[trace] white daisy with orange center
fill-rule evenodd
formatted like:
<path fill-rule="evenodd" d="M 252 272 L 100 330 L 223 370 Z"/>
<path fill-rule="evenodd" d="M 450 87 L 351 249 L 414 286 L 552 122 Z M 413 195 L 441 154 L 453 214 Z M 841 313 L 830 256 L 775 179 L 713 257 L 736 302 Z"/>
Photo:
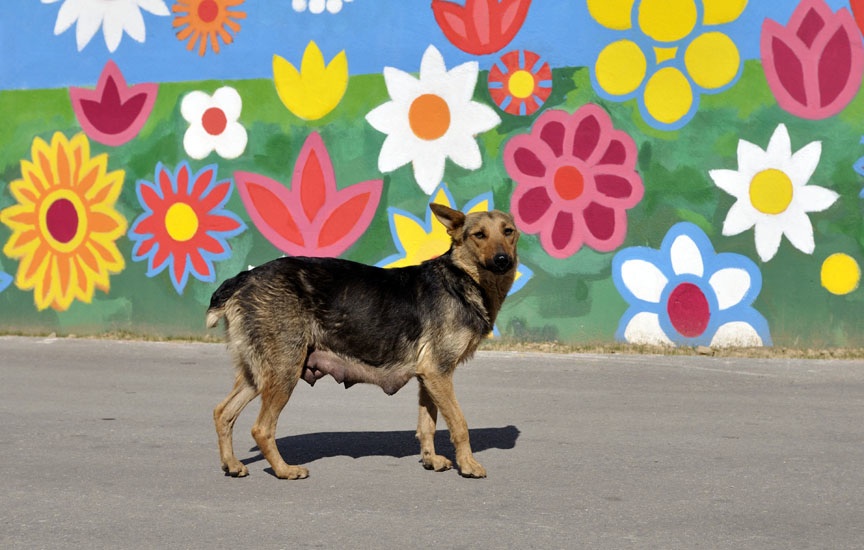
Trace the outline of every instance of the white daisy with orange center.
<path fill-rule="evenodd" d="M 419 78 L 392 67 L 385 67 L 383 75 L 391 101 L 380 105 L 367 114 L 366 119 L 375 129 L 387 135 L 379 155 L 378 164 L 380 172 L 391 172 L 411 162 L 416 181 L 427 195 L 431 194 L 444 177 L 446 158 L 465 169 L 476 170 L 482 166 L 482 155 L 475 139 L 477 135 L 493 128 L 500 123 L 500 118 L 491 107 L 472 101 L 478 75 L 478 62 L 468 62 L 447 70 L 442 55 L 434 46 L 429 46 L 422 57 Z"/>
<path fill-rule="evenodd" d="M 238 92 L 233 88 L 225 86 L 216 90 L 212 96 L 200 91 L 192 91 L 184 97 L 181 104 L 181 114 L 190 125 L 185 134 L 183 143 L 186 153 L 194 159 L 202 159 L 214 151 L 220 156 L 226 159 L 233 159 L 238 157 L 244 152 L 248 138 L 246 130 L 238 121 L 242 107 L 242 100 Z"/>

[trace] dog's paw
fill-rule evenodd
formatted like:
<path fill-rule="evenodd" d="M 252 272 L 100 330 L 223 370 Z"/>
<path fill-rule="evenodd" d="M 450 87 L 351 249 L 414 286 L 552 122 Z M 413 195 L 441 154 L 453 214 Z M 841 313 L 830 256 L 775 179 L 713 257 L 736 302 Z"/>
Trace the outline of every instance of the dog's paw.
<path fill-rule="evenodd" d="M 309 474 L 308 468 L 297 466 L 284 465 L 286 466 L 276 469 L 274 467 L 274 473 L 278 478 L 292 480 L 308 478 Z"/>
<path fill-rule="evenodd" d="M 460 476 L 471 478 L 484 478 L 487 476 L 485 468 L 472 458 L 466 458 L 458 463 Z"/>
<path fill-rule="evenodd" d="M 245 477 L 249 475 L 248 469 L 245 465 L 238 461 L 233 464 L 223 464 L 222 469 L 228 476 L 235 477 Z"/>
<path fill-rule="evenodd" d="M 452 462 L 444 456 L 438 455 L 431 455 L 427 456 L 424 456 L 421 461 L 425 469 L 437 471 L 445 471 L 452 468 Z"/>

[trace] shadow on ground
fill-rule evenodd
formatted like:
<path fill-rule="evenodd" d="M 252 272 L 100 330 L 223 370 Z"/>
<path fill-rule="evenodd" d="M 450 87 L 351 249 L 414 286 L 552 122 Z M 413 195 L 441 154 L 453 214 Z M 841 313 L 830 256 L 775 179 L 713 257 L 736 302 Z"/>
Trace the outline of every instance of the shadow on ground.
<path fill-rule="evenodd" d="M 288 463 L 305 464 L 324 458 L 342 456 L 357 458 L 373 456 L 387 456 L 401 458 L 419 455 L 419 444 L 415 437 L 415 431 L 367 431 L 363 432 L 324 432 L 289 436 L 277 439 L 277 445 L 281 454 Z M 520 434 L 519 429 L 512 425 L 498 428 L 469 429 L 472 450 L 476 453 L 488 449 L 513 449 Z M 454 450 L 447 430 L 438 430 L 435 437 L 436 451 L 440 454 L 452 457 Z M 241 461 L 247 465 L 264 459 L 263 455 L 259 454 Z M 258 447 L 254 447 L 249 451 L 259 451 Z"/>

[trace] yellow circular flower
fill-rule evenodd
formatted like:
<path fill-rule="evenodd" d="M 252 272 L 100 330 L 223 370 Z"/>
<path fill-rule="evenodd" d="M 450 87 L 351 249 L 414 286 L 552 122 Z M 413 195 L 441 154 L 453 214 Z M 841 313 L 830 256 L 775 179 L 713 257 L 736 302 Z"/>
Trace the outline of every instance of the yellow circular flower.
<path fill-rule="evenodd" d="M 851 256 L 841 253 L 835 253 L 830 256 L 823 262 L 821 270 L 821 280 L 822 286 L 832 293 L 838 295 L 844 295 L 856 290 L 859 285 L 861 277 L 861 270 L 858 264 Z"/>
<path fill-rule="evenodd" d="M 708 32 L 695 38 L 687 48 L 684 58 L 687 71 L 695 83 L 699 86 L 706 89 L 717 89 L 729 84 L 737 75 L 740 65 L 740 55 L 734 42 L 726 34 L 719 32 Z"/>
<path fill-rule="evenodd" d="M 648 36 L 660 42 L 675 42 L 688 36 L 693 30 L 697 23 L 697 8 L 693 0 L 642 0 L 638 9 L 638 20 L 640 29 Z"/>
<path fill-rule="evenodd" d="M 124 270 L 125 262 L 114 242 L 126 232 L 127 220 L 113 208 L 122 188 L 124 170 L 107 172 L 107 154 L 90 158 L 89 142 L 82 132 L 70 140 L 58 131 L 52 138 L 50 145 L 40 138 L 34 140 L 31 150 L 32 160 L 21 160 L 22 178 L 10 183 L 9 188 L 17 203 L 0 211 L 0 220 L 13 231 L 2 251 L 8 256 L 20 260 L 15 280 L 16 286 L 23 290 L 33 289 L 36 306 L 40 311 L 49 307 L 62 311 L 68 309 L 75 298 L 89 304 L 96 288 L 109 292 L 109 275 Z"/>
<path fill-rule="evenodd" d="M 644 94 L 645 107 L 656 120 L 664 124 L 672 124 L 678 121 L 688 113 L 693 104 L 694 99 L 692 87 L 684 74 L 674 67 L 664 67 L 653 74 L 646 84 Z"/>
<path fill-rule="evenodd" d="M 620 40 L 607 45 L 598 56 L 595 68 L 595 74 L 599 85 L 607 92 L 613 95 L 626 95 L 633 92 L 640 86 L 646 75 L 647 65 L 646 57 L 637 44 L 629 40 Z"/>

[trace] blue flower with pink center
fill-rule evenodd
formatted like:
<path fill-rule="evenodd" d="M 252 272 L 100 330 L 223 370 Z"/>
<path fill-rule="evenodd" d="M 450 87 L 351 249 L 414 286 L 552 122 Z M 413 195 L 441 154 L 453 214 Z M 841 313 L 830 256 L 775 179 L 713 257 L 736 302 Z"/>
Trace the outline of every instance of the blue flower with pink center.
<path fill-rule="evenodd" d="M 727 347 L 734 346 L 771 346 L 771 337 L 767 321 L 752 305 L 761 290 L 762 276 L 756 264 L 745 256 L 732 253 L 716 253 L 708 236 L 695 224 L 684 222 L 675 225 L 668 231 L 659 250 L 646 247 L 632 247 L 621 250 L 613 259 L 613 281 L 620 294 L 630 305 L 620 321 L 616 336 L 618 340 L 638 344 Z"/>

